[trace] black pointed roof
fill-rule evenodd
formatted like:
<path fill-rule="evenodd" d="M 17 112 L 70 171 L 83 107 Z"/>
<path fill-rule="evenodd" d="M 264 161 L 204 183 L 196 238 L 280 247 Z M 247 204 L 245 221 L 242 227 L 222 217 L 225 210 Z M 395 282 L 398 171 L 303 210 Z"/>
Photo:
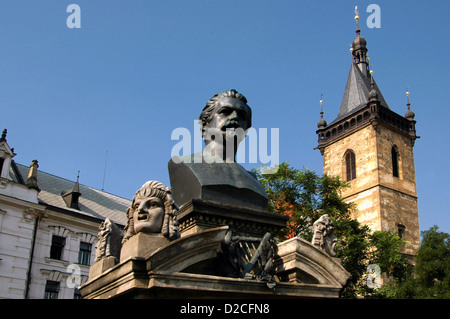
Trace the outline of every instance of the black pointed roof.
<path fill-rule="evenodd" d="M 356 63 L 352 63 L 349 73 L 344 93 L 338 115 L 336 119 L 331 124 L 336 122 L 354 113 L 364 107 L 367 106 L 369 93 L 371 89 L 371 74 L 364 75 Z M 382 106 L 389 108 L 389 107 L 375 81 L 374 88 L 378 94 L 378 100 Z"/>

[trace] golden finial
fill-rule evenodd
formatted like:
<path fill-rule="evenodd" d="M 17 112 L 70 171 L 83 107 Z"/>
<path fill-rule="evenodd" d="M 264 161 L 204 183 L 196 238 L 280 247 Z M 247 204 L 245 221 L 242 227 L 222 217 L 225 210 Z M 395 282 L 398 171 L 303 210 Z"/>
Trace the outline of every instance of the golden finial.
<path fill-rule="evenodd" d="M 355 18 L 354 18 L 357 22 L 359 19 L 359 17 L 358 8 L 359 7 L 355 6 Z"/>
<path fill-rule="evenodd" d="M 323 119 L 323 113 L 324 115 L 323 108 L 323 93 L 321 93 L 320 106 L 321 104 L 321 110 L 320 114 L 322 119 Z"/>
<path fill-rule="evenodd" d="M 320 119 L 317 125 L 319 129 L 322 129 L 327 126 L 327 122 L 324 120 L 323 115 L 324 114 L 323 109 L 323 94 L 321 93 L 320 105 L 321 105 L 320 115 Z"/>
<path fill-rule="evenodd" d="M 409 94 L 410 94 L 409 90 L 409 86 L 407 84 L 406 89 L 407 102 L 408 110 L 410 107 Z"/>
<path fill-rule="evenodd" d="M 320 106 L 321 104 L 321 112 L 320 113 L 322 118 L 323 116 L 323 93 L 321 93 Z"/>

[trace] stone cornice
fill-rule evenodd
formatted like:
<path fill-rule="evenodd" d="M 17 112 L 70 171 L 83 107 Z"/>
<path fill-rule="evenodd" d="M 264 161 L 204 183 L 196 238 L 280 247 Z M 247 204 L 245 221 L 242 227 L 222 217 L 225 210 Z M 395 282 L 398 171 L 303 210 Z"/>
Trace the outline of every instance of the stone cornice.
<path fill-rule="evenodd" d="M 381 105 L 377 102 L 369 102 L 367 105 L 351 115 L 344 118 L 316 131 L 318 138 L 318 145 L 317 147 L 323 155 L 325 147 L 340 140 L 353 133 L 371 124 L 376 129 L 378 125 L 383 125 L 401 134 L 410 138 L 413 146 L 415 139 L 419 137 L 416 135 L 415 126 L 416 121 L 407 119 L 404 117 Z"/>

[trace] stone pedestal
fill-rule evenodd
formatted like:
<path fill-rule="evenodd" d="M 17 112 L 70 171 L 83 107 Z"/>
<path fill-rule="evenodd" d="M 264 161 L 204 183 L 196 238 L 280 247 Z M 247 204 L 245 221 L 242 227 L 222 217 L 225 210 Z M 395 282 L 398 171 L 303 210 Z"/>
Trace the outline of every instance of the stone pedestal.
<path fill-rule="evenodd" d="M 96 277 L 104 272 L 108 269 L 114 267 L 117 263 L 118 262 L 117 258 L 112 256 L 107 256 L 109 257 L 104 257 L 99 260 L 94 262 L 94 264 L 90 267 L 89 276 L 90 279 Z"/>
<path fill-rule="evenodd" d="M 165 237 L 159 234 L 138 233 L 127 240 L 123 245 L 121 250 L 120 259 L 121 262 L 132 257 L 136 257 L 145 258 L 159 248 L 171 242 Z"/>
<path fill-rule="evenodd" d="M 285 227 L 288 217 L 273 213 L 266 210 L 248 208 L 229 204 L 225 204 L 213 201 L 201 199 L 193 199 L 180 207 L 178 215 L 179 228 L 182 236 L 213 228 L 224 226 L 228 226 L 236 235 L 257 237 L 261 238 L 268 232 L 275 234 L 281 229 Z"/>
<path fill-rule="evenodd" d="M 264 280 L 256 279 L 249 277 L 240 278 L 193 272 L 197 265 L 204 264 L 217 259 L 220 254 L 225 237 L 229 229 L 225 226 L 188 235 L 173 241 L 157 249 L 146 257 L 129 257 L 94 278 L 89 278 L 88 282 L 79 288 L 84 298 L 88 299 L 131 298 L 271 298 L 339 298 L 339 293 L 349 277 L 349 273 L 343 268 L 338 259 L 333 258 L 304 240 L 296 238 L 278 244 L 278 254 L 275 259 L 275 289 L 271 288 Z"/>
<path fill-rule="evenodd" d="M 286 282 L 302 284 L 324 285 L 338 288 L 343 287 L 351 275 L 343 267 L 339 258 L 335 258 L 330 256 L 325 252 L 317 248 L 310 243 L 297 237 L 291 239 L 278 244 L 277 257 L 274 262 L 277 275 L 279 279 Z"/>
<path fill-rule="evenodd" d="M 253 173 L 246 170 L 238 163 L 226 163 L 216 157 L 201 153 L 197 153 L 182 157 L 176 156 L 171 159 L 168 164 L 171 188 L 173 194 L 173 198 L 178 205 L 182 206 L 194 198 L 207 200 L 244 207 L 253 208 L 263 210 L 267 208 L 268 198 L 263 187 L 259 182 Z"/>

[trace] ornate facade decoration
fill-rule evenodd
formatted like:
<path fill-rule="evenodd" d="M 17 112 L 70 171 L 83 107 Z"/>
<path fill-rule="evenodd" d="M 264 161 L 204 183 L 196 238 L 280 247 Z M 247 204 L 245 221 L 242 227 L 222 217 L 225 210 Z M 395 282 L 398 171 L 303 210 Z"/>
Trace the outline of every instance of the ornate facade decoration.
<path fill-rule="evenodd" d="M 335 247 L 337 240 L 333 233 L 334 231 L 334 225 L 331 219 L 328 214 L 323 214 L 318 220 L 314 222 L 313 227 L 314 232 L 312 242 L 313 245 L 329 254 L 330 256 L 335 257 L 336 255 L 335 251 Z"/>
<path fill-rule="evenodd" d="M 147 233 L 159 233 L 169 239 L 175 239 L 179 237 L 180 233 L 178 229 L 178 220 L 177 222 L 178 207 L 172 198 L 171 190 L 160 182 L 154 181 L 148 181 L 137 191 L 127 212 L 128 221 L 125 230 L 125 234 L 123 239 L 123 243 L 133 236 L 140 232 Z"/>
<path fill-rule="evenodd" d="M 98 239 L 96 247 L 96 256 L 95 260 L 96 262 L 105 257 L 111 256 L 117 259 L 117 262 L 120 258 L 121 243 L 123 236 L 122 231 L 118 228 L 116 224 L 112 222 L 108 217 L 100 224 L 99 228 Z"/>

